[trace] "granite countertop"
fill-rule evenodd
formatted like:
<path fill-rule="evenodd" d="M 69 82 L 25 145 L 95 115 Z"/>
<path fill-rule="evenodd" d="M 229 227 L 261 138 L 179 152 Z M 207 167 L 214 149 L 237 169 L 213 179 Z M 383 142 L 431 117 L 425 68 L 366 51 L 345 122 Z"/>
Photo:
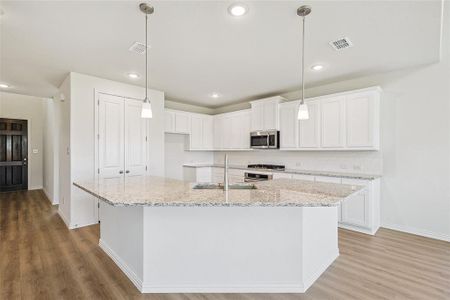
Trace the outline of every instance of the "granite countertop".
<path fill-rule="evenodd" d="M 352 173 L 343 172 L 325 171 L 307 170 L 293 169 L 285 169 L 284 171 L 267 169 L 257 169 L 249 168 L 245 166 L 233 165 L 229 165 L 230 170 L 231 169 L 248 170 L 264 172 L 279 173 L 298 174 L 318 176 L 341 177 L 345 178 L 358 179 L 372 180 L 381 177 L 381 175 L 370 174 Z M 199 168 L 206 167 L 210 167 L 223 168 L 222 164 L 195 163 L 194 163 L 187 163 L 182 165 L 185 167 Z"/>
<path fill-rule="evenodd" d="M 131 177 L 123 179 L 116 178 L 112 179 L 102 179 L 84 182 L 74 182 L 74 185 L 113 206 L 221 206 L 225 207 L 238 206 L 306 206 L 310 207 L 331 206 L 336 206 L 345 198 L 363 188 L 362 186 L 347 185 L 330 183 L 321 183 L 308 181 L 288 179 L 277 179 L 255 183 L 257 189 L 251 190 L 230 190 L 226 193 L 222 190 L 209 190 L 191 189 L 195 183 L 160 177 L 146 176 L 140 177 Z"/>

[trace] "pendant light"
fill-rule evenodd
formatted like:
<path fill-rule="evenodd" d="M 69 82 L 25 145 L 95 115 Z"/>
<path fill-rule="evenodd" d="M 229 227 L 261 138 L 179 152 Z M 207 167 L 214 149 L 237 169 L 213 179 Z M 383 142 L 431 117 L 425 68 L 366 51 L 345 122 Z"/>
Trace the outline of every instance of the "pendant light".
<path fill-rule="evenodd" d="M 304 87 L 304 68 L 305 46 L 305 22 L 306 16 L 310 14 L 311 12 L 311 7 L 306 5 L 299 7 L 297 10 L 297 14 L 302 17 L 302 64 L 301 68 L 302 76 L 301 74 L 302 80 L 302 96 L 298 110 L 298 119 L 301 120 L 308 120 L 309 118 L 309 112 L 307 104 L 305 103 L 304 94 L 305 96 Z"/>
<path fill-rule="evenodd" d="M 148 98 L 148 36 L 147 32 L 148 26 L 148 15 L 153 13 L 154 12 L 154 8 L 146 3 L 141 3 L 139 6 L 140 10 L 145 14 L 145 99 L 143 100 L 141 113 L 141 117 L 144 118 L 152 118 L 152 109 L 151 104 Z"/>

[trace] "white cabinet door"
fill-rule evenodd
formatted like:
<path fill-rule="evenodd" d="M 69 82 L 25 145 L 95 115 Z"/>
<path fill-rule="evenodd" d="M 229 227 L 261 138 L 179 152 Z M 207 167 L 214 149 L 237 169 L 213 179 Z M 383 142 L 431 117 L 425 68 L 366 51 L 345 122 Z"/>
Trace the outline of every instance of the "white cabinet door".
<path fill-rule="evenodd" d="M 147 166 L 147 120 L 142 118 L 141 117 L 141 113 L 142 105 L 141 101 L 137 101 L 129 99 L 125 99 L 125 176 L 140 176 L 145 175 Z"/>
<path fill-rule="evenodd" d="M 176 112 L 175 115 L 175 132 L 180 133 L 187 133 L 188 135 L 190 128 L 190 115 L 186 113 L 182 113 Z"/>
<path fill-rule="evenodd" d="M 190 138 L 190 149 L 195 150 L 202 149 L 203 147 L 203 117 L 199 115 L 195 115 L 191 116 L 191 128 L 190 133 L 191 131 Z"/>
<path fill-rule="evenodd" d="M 332 97 L 327 99 L 321 100 L 320 108 L 321 114 L 321 147 L 326 148 L 343 148 L 345 145 L 345 97 L 341 96 L 336 97 Z"/>
<path fill-rule="evenodd" d="M 372 92 L 367 92 L 363 93 L 360 93 L 348 95 L 346 99 L 346 139 L 348 148 L 368 148 L 376 146 L 375 145 L 374 137 L 375 138 L 374 130 L 376 117 L 377 119 L 375 108 L 376 94 Z"/>
<path fill-rule="evenodd" d="M 214 134 L 213 129 L 214 131 L 213 117 L 211 116 L 204 116 L 203 119 L 203 128 L 202 126 L 203 132 L 203 149 L 209 149 L 207 150 L 213 149 L 213 142 Z"/>
<path fill-rule="evenodd" d="M 285 149 L 294 149 L 298 147 L 297 140 L 298 125 L 297 112 L 299 103 L 297 101 L 293 103 L 280 104 L 280 148 Z"/>
<path fill-rule="evenodd" d="M 368 228 L 370 228 L 370 191 L 369 182 L 362 180 L 353 179 L 349 179 L 343 178 L 342 181 L 343 184 L 357 185 L 366 186 L 366 188 L 356 194 L 346 198 L 341 204 L 342 208 L 342 218 L 341 222 L 345 224 L 358 226 Z"/>
<path fill-rule="evenodd" d="M 252 104 L 251 113 L 251 130 L 254 131 L 260 130 L 264 130 L 263 120 L 264 116 L 264 108 L 263 103 L 255 103 L 257 104 Z"/>
<path fill-rule="evenodd" d="M 240 114 L 240 119 L 239 144 L 239 149 L 250 149 L 250 142 L 251 122 L 251 112 L 249 111 L 244 111 L 244 112 Z"/>
<path fill-rule="evenodd" d="M 279 104 L 278 102 L 270 101 L 263 103 L 263 129 L 266 130 L 278 130 L 279 128 L 279 107 L 278 109 Z"/>
<path fill-rule="evenodd" d="M 298 144 L 299 148 L 320 148 L 320 118 L 319 111 L 320 103 L 317 101 L 311 101 L 307 103 L 309 114 L 309 120 L 302 120 L 298 121 L 298 131 L 299 135 L 298 140 Z"/>
<path fill-rule="evenodd" d="M 167 109 L 164 113 L 165 123 L 165 132 L 174 133 L 175 131 L 175 113 L 171 111 L 167 111 Z"/>
<path fill-rule="evenodd" d="M 214 121 L 213 119 L 214 125 L 214 129 L 213 127 L 214 133 L 213 139 L 214 143 L 214 149 L 220 150 L 223 149 L 223 137 L 224 128 L 223 123 L 224 125 L 223 116 L 218 115 L 220 116 L 214 116 Z"/>
<path fill-rule="evenodd" d="M 109 178 L 122 177 L 124 173 L 124 98 L 102 94 L 99 94 L 99 102 L 98 139 L 99 142 L 98 147 L 98 160 L 99 176 L 102 178 Z"/>

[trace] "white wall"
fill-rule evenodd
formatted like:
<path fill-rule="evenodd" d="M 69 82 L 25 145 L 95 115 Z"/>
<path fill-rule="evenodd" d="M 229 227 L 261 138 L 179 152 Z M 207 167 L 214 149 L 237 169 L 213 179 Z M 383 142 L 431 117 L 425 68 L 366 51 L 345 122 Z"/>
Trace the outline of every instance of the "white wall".
<path fill-rule="evenodd" d="M 186 138 L 187 140 L 188 135 L 165 133 L 165 177 L 183 180 L 183 169 L 182 165 L 186 163 L 213 163 L 214 155 L 212 152 L 194 151 L 185 151 L 187 143 Z"/>
<path fill-rule="evenodd" d="M 55 109 L 55 118 L 59 131 L 58 152 L 59 152 L 57 161 L 59 169 L 57 173 L 59 180 L 59 213 L 68 227 L 71 227 L 71 182 L 71 176 L 70 169 L 71 165 L 70 158 L 70 111 L 71 93 L 70 89 L 71 85 L 70 74 L 64 81 L 60 87 L 60 92 L 64 95 L 64 99 L 62 102 L 58 94 L 55 99 L 60 101 L 54 101 Z"/>
<path fill-rule="evenodd" d="M 42 98 L 4 92 L 0 92 L 0 118 L 23 119 L 28 120 L 28 189 L 41 189 L 43 185 L 43 134 L 44 112 L 43 108 L 44 102 Z M 33 153 L 32 149 L 37 149 L 38 153 Z"/>
<path fill-rule="evenodd" d="M 70 73 L 70 165 L 70 203 L 70 227 L 77 227 L 97 223 L 96 199 L 71 184 L 75 181 L 91 180 L 95 178 L 95 131 L 94 122 L 95 90 L 121 96 L 140 99 L 146 94 L 144 88 L 77 73 Z M 150 144 L 148 173 L 152 175 L 164 176 L 164 93 L 154 90 L 149 90 L 149 97 L 152 103 L 153 118 L 149 120 L 149 136 Z"/>
<path fill-rule="evenodd" d="M 43 140 L 44 144 L 43 163 L 43 189 L 52 204 L 59 204 L 59 127 L 57 121 L 58 115 L 56 109 L 55 101 L 59 101 L 59 99 L 55 100 L 51 98 L 49 99 L 44 99 L 44 121 Z"/>

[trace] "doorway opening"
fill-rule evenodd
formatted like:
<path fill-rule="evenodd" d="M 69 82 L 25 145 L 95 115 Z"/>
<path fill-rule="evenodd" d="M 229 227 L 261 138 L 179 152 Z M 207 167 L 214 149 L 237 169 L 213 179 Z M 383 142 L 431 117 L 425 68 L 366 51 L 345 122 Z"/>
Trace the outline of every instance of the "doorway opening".
<path fill-rule="evenodd" d="M 0 192 L 9 191 L 24 190 L 28 190 L 28 155 L 27 120 L 10 119 L 0 118 Z"/>

